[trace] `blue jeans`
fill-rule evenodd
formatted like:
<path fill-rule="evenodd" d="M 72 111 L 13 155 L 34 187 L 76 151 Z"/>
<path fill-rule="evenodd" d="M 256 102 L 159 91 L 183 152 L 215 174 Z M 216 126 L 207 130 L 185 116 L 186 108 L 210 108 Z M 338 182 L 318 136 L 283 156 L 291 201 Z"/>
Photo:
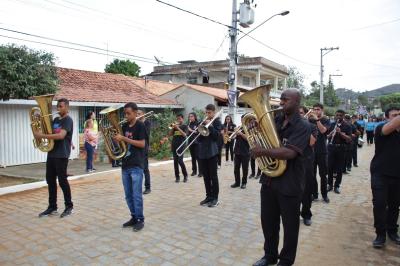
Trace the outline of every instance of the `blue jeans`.
<path fill-rule="evenodd" d="M 92 170 L 93 168 L 93 163 L 94 147 L 92 145 L 87 142 L 85 142 L 85 148 L 87 153 L 86 164 L 86 170 Z"/>
<path fill-rule="evenodd" d="M 122 180 L 124 188 L 125 196 L 126 201 L 132 217 L 144 221 L 143 208 L 142 183 L 143 177 L 143 169 L 139 167 L 132 167 L 134 168 L 122 169 Z"/>

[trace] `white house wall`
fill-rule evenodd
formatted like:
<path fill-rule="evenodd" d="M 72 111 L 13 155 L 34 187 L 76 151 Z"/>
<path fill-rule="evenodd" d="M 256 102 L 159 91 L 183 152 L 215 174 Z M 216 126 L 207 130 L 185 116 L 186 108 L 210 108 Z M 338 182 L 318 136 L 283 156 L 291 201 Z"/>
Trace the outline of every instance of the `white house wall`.
<path fill-rule="evenodd" d="M 19 104 L 5 104 L 0 102 L 0 166 L 7 166 L 45 162 L 46 160 L 47 154 L 33 147 L 33 143 L 32 141 L 33 137 L 30 125 L 30 119 L 29 114 L 33 105 Z M 79 146 L 78 126 L 77 127 L 78 115 L 78 107 L 70 107 L 70 115 L 74 122 L 73 143 L 77 146 Z M 70 159 L 78 158 L 79 148 L 71 151 Z"/>
<path fill-rule="evenodd" d="M 190 88 L 184 86 L 180 88 L 167 93 L 161 96 L 163 98 L 175 100 L 180 104 L 184 105 L 184 113 L 185 119 L 190 112 L 193 112 L 193 108 L 197 109 L 204 110 L 205 106 L 210 103 L 215 104 L 214 97 L 205 93 L 200 92 Z"/>

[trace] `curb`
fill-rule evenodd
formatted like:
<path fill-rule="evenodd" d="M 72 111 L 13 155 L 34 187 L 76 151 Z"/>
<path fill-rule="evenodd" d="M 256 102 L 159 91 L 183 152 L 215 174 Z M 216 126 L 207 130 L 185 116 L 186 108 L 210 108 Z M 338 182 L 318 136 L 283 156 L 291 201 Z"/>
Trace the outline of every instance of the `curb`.
<path fill-rule="evenodd" d="M 48 186 L 47 185 L 46 181 L 37 181 L 39 182 L 34 182 L 25 184 L 17 185 L 1 188 L 0 189 L 0 196 L 8 194 L 20 192 L 40 188 Z M 119 169 L 112 169 L 114 170 L 100 171 L 95 173 L 91 173 L 80 175 L 67 177 L 69 181 L 83 178 L 93 176 L 100 173 L 112 173 L 122 171 Z M 159 162 L 155 163 L 151 163 L 150 162 L 149 167 L 157 167 L 159 166 L 168 164 L 173 163 L 173 160 L 169 160 L 167 161 Z M 186 161 L 190 161 L 192 159 L 187 157 L 182 160 Z"/>

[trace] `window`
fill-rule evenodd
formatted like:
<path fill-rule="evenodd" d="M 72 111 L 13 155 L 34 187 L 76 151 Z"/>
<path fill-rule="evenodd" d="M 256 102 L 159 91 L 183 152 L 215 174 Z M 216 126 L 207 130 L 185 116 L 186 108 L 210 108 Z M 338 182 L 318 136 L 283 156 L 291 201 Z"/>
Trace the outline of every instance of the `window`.
<path fill-rule="evenodd" d="M 242 78 L 242 85 L 246 86 L 250 86 L 250 78 L 245 76 Z"/>
<path fill-rule="evenodd" d="M 198 82 L 197 81 L 197 77 L 188 77 L 187 79 L 187 83 L 190 84 L 197 84 Z"/>

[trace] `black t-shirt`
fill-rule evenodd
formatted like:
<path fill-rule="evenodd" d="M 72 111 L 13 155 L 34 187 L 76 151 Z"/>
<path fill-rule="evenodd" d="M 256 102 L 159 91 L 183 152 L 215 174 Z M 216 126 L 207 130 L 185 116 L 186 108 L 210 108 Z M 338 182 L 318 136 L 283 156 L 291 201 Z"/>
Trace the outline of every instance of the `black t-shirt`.
<path fill-rule="evenodd" d="M 228 132 L 232 132 L 227 134 L 230 136 L 232 134 L 236 127 L 237 126 L 233 123 L 227 123 L 229 124 L 224 124 L 223 127 L 227 132 L 230 131 Z"/>
<path fill-rule="evenodd" d="M 270 178 L 271 186 L 274 189 L 287 196 L 295 196 L 299 197 L 303 193 L 305 185 L 305 163 L 304 151 L 309 147 L 309 143 L 311 132 L 309 123 L 300 116 L 299 113 L 294 113 L 285 127 L 283 123 L 286 118 L 282 115 L 275 118 L 276 127 L 282 146 L 296 151 L 297 155 L 295 158 L 287 160 L 287 167 L 282 176 Z M 268 184 L 268 178 L 264 173 L 259 182 L 263 184 Z"/>
<path fill-rule="evenodd" d="M 376 174 L 384 175 L 386 176 L 400 178 L 400 165 L 399 161 L 400 155 L 400 132 L 395 131 L 388 135 L 382 135 L 382 129 L 385 124 L 381 124 L 376 127 L 375 132 L 375 154 L 371 162 L 370 169 L 371 173 Z"/>
<path fill-rule="evenodd" d="M 125 169 L 136 167 L 144 168 L 145 149 L 136 147 L 134 145 L 126 143 L 127 147 L 127 151 L 126 155 L 122 159 L 122 168 Z M 122 127 L 122 129 L 124 136 L 132 140 L 145 140 L 146 136 L 146 132 L 145 125 L 141 122 L 137 120 L 133 126 L 129 126 L 126 122 Z"/>
<path fill-rule="evenodd" d="M 71 150 L 71 146 L 73 130 L 73 121 L 70 116 L 67 116 L 63 118 L 57 117 L 53 120 L 52 129 L 53 127 L 53 134 L 55 134 L 60 133 L 61 129 L 64 129 L 67 133 L 64 139 L 60 140 L 54 140 L 54 148 L 50 151 L 48 153 L 48 158 L 69 158 Z"/>
<path fill-rule="evenodd" d="M 308 160 L 313 160 L 314 158 L 314 146 L 316 145 L 312 146 L 308 145 L 308 146 L 304 151 L 304 155 L 307 159 Z M 316 124 L 313 123 L 307 120 L 304 120 L 307 122 L 310 129 L 311 135 L 315 138 L 317 138 L 318 134 L 318 130 Z"/>
<path fill-rule="evenodd" d="M 314 147 L 314 150 L 316 154 L 326 154 L 327 152 L 327 137 L 330 126 L 330 122 L 326 117 L 322 117 L 320 120 L 320 123 L 327 129 L 325 133 L 321 133 L 319 130 L 317 125 L 316 125 L 318 132 L 316 143 Z"/>
<path fill-rule="evenodd" d="M 219 139 L 223 137 L 220 136 L 222 136 L 220 132 L 222 128 L 222 125 L 219 118 L 218 118 L 213 121 L 213 122 L 209 127 L 210 134 L 207 136 L 199 136 L 198 141 L 199 139 L 198 154 L 199 159 L 208 159 L 213 157 L 217 155 L 219 151 L 218 144 Z"/>
<path fill-rule="evenodd" d="M 234 139 L 235 143 L 234 154 L 245 156 L 249 156 L 250 154 L 249 148 L 249 144 L 246 138 L 245 140 L 242 136 L 238 135 L 237 134 L 235 141 Z M 243 132 L 245 131 L 241 130 L 242 133 L 245 133 Z"/>
<path fill-rule="evenodd" d="M 173 135 L 171 149 L 173 151 L 175 151 L 177 147 L 181 145 L 184 140 L 185 142 L 186 137 L 178 130 L 174 128 L 173 131 Z M 187 126 L 182 124 L 183 125 L 179 125 L 179 127 L 182 131 L 186 133 L 187 131 Z"/>
<path fill-rule="evenodd" d="M 148 120 L 146 120 L 142 123 L 144 123 L 145 129 L 145 151 L 148 152 L 150 143 L 150 142 L 149 138 L 150 140 L 151 126 L 151 122 Z"/>
<path fill-rule="evenodd" d="M 337 128 L 340 128 L 341 132 L 342 132 L 351 137 L 351 134 L 352 130 L 350 125 L 344 121 L 343 121 L 339 123 L 338 124 Z M 345 139 L 341 137 L 339 133 L 336 133 L 334 138 L 332 142 L 330 142 L 330 141 L 332 138 L 332 136 L 329 138 L 329 143 L 336 144 L 347 144 L 346 140 Z M 328 131 L 329 131 L 329 133 L 333 131 L 335 127 L 336 123 L 332 123 Z"/>
<path fill-rule="evenodd" d="M 190 122 L 188 125 L 188 130 L 189 128 L 192 130 L 193 130 L 197 128 L 199 124 L 199 122 Z M 188 137 L 191 133 L 192 135 L 191 136 L 189 139 L 189 143 L 190 142 L 198 135 L 198 133 L 194 133 L 193 135 L 191 131 L 190 133 L 189 130 L 187 132 Z M 193 144 L 193 145 L 198 144 L 198 140 L 196 140 Z"/>

